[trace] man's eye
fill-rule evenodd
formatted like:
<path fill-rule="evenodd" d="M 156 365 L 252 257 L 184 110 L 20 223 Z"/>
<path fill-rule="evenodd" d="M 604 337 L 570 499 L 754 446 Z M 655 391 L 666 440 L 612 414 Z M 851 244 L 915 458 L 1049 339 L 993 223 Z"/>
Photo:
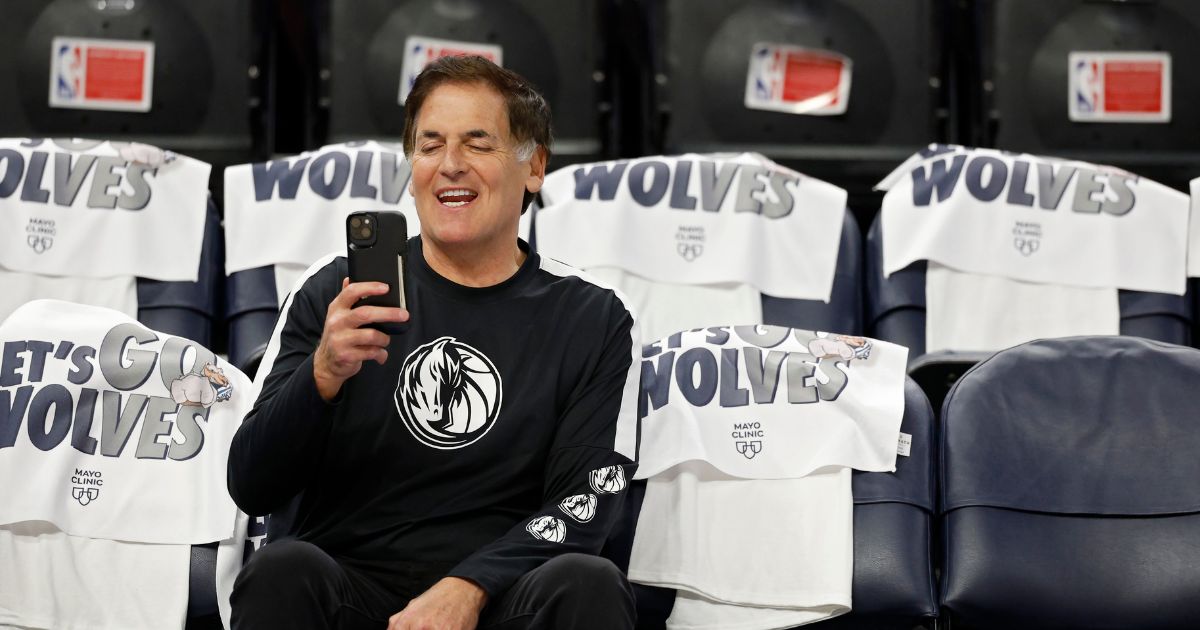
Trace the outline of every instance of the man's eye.
<path fill-rule="evenodd" d="M 438 149 L 443 145 L 437 144 L 430 144 L 423 146 L 419 149 L 421 153 L 430 153 Z"/>
<path fill-rule="evenodd" d="M 489 152 L 493 150 L 492 147 L 483 145 L 469 145 L 467 146 L 473 150 L 483 152 Z"/>

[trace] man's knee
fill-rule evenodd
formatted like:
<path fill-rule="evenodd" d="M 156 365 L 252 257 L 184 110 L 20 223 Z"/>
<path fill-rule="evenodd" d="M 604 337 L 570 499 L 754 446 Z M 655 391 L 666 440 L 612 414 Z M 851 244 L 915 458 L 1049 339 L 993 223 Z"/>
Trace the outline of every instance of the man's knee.
<path fill-rule="evenodd" d="M 314 578 L 326 578 L 338 569 L 335 561 L 318 547 L 310 543 L 291 539 L 285 539 L 265 545 L 255 552 L 240 572 L 235 582 L 233 596 L 235 600 L 245 596 L 256 597 L 264 595 L 275 597 L 286 597 L 301 591 L 309 591 Z"/>
<path fill-rule="evenodd" d="M 548 582 L 562 585 L 563 589 L 575 597 L 604 599 L 608 601 L 628 599 L 632 601 L 631 589 L 625 575 L 608 559 L 592 555 L 576 553 L 570 553 L 553 558 L 544 565 L 545 576 Z"/>

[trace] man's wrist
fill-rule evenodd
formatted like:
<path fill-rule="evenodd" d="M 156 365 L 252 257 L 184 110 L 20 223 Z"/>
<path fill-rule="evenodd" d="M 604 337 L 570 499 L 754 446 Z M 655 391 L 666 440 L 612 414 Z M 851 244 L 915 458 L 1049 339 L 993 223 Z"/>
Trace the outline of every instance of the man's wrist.
<path fill-rule="evenodd" d="M 485 607 L 488 600 L 488 594 L 486 590 L 474 581 L 467 578 L 451 576 L 442 579 L 441 582 L 461 594 L 465 601 L 469 602 L 475 606 L 476 610 L 481 610 Z"/>
<path fill-rule="evenodd" d="M 314 358 L 313 365 L 313 380 L 319 396 L 327 403 L 332 403 L 339 393 L 344 380 L 340 380 L 321 369 L 319 359 Z"/>

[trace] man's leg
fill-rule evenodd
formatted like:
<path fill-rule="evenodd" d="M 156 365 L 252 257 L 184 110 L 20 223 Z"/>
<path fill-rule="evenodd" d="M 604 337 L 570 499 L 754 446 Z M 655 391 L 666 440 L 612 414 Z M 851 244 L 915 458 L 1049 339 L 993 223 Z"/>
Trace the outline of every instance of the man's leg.
<path fill-rule="evenodd" d="M 621 630 L 634 628 L 636 613 L 631 587 L 624 575 L 611 561 L 596 556 L 572 553 L 556 557 L 519 579 L 508 592 L 485 608 L 479 626 L 481 630 L 551 630 L 558 629 L 587 630 Z"/>
<path fill-rule="evenodd" d="M 232 611 L 232 625 L 235 630 L 272 630 L 281 628 L 323 630 L 363 627 L 382 628 L 391 612 L 384 612 L 396 606 L 391 597 L 347 570 L 317 546 L 293 539 L 284 539 L 267 544 L 253 554 L 236 579 L 231 599 Z"/>

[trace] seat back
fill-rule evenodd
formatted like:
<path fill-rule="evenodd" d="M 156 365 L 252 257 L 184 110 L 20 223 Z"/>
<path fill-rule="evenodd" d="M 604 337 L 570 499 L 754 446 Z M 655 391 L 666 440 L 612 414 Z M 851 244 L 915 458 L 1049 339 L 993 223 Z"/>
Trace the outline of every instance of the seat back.
<path fill-rule="evenodd" d="M 957 626 L 1089 628 L 1101 627 L 1192 628 L 1200 602 L 1189 594 L 1200 588 L 1200 461 L 1193 454 L 1200 445 L 1191 393 L 1200 378 L 1200 350 L 1121 336 L 1039 340 L 999 352 L 964 375 L 950 392 L 943 410 L 941 445 L 941 515 L 944 563 L 941 603 Z"/>
<path fill-rule="evenodd" d="M 881 223 L 877 218 L 868 231 L 865 250 L 866 324 L 867 335 L 910 347 L 910 362 L 925 354 L 925 262 L 921 261 L 885 277 L 883 271 L 883 237 Z M 1190 343 L 1193 314 L 1192 297 L 1136 291 L 1119 290 L 1121 334 L 1183 345 Z"/>
<path fill-rule="evenodd" d="M 223 242 L 216 205 L 210 197 L 207 207 L 203 243 L 197 282 L 170 282 L 141 278 L 137 280 L 138 319 L 150 328 L 191 339 L 207 347 L 213 347 L 213 332 L 219 319 L 217 300 L 223 260 Z"/>
<path fill-rule="evenodd" d="M 549 175 L 541 196 L 528 213 L 529 239 L 541 253 L 586 271 L 608 266 L 640 279 L 629 288 L 619 283 L 641 316 L 644 340 L 688 328 L 712 325 L 760 323 L 796 328 L 858 334 L 862 333 L 862 238 L 857 222 L 846 208 L 838 208 L 840 228 L 829 301 L 772 295 L 769 287 L 759 291 L 754 311 L 761 314 L 761 321 L 730 321 L 730 312 L 747 313 L 741 295 L 732 299 L 726 289 L 750 288 L 750 280 L 719 282 L 695 270 L 706 269 L 706 275 L 725 272 L 708 265 L 725 251 L 727 257 L 748 257 L 762 268 L 788 269 L 790 265 L 818 268 L 815 253 L 807 261 L 803 252 L 765 241 L 757 225 L 741 233 L 707 222 L 718 213 L 746 212 L 731 203 L 757 180 L 744 174 L 764 171 L 762 156 L 705 155 L 652 157 L 562 169 Z M 815 183 L 804 193 L 793 193 L 785 198 L 786 210 L 763 219 L 770 230 L 805 230 L 803 202 L 793 197 L 809 193 L 822 212 L 829 211 L 829 198 L 845 192 L 817 180 L 781 168 L 778 173 Z M 724 189 L 703 192 L 704 167 L 726 174 Z M 705 299 L 677 288 L 722 291 L 718 296 Z M 642 246 L 670 260 L 630 254 Z M 608 213 L 623 217 L 617 232 L 612 231 Z M 648 171 L 653 179 L 650 191 L 642 190 Z M 590 265 L 589 256 L 609 261 L 601 265 Z M 630 245 L 631 235 L 639 235 L 638 245 Z M 834 228 L 834 223 L 824 219 L 823 227 Z M 588 225 L 592 216 L 600 217 L 595 225 Z"/>
<path fill-rule="evenodd" d="M 829 302 L 781 298 L 762 294 L 763 323 L 791 327 L 803 327 L 816 330 L 846 332 L 850 334 L 861 334 L 863 330 L 863 267 L 862 236 L 857 222 L 848 210 L 844 217 L 831 297 Z"/>
<path fill-rule="evenodd" d="M 428 2 L 383 0 L 325 0 L 330 18 L 319 25 L 319 49 L 331 80 L 323 83 L 319 97 L 327 105 L 329 143 L 366 138 L 401 138 L 405 118 L 403 104 L 411 83 L 428 58 L 464 52 L 484 55 L 530 80 L 545 95 L 553 115 L 555 165 L 615 157 L 612 126 L 612 72 L 606 37 L 610 3 L 597 0 L 564 3 L 553 0 L 497 0 L 456 4 L 453 10 Z"/>
<path fill-rule="evenodd" d="M 78 3 L 70 0 L 13 0 L 5 3 L 5 20 L 0 25 L 0 41 L 11 42 L 11 50 L 0 61 L 0 136 L 101 138 L 148 143 L 214 164 L 231 164 L 265 155 L 269 148 L 272 110 L 268 87 L 271 3 L 263 0 L 217 0 L 200 4 L 173 0 L 145 3 L 109 2 Z M 128 93 L 106 95 L 119 101 L 115 107 L 87 100 L 98 95 L 79 89 L 83 70 L 73 65 L 71 59 L 83 59 L 105 45 L 153 43 L 152 64 L 121 67 L 121 73 L 149 72 L 144 104 Z M 57 88 L 53 97 L 47 99 L 47 86 L 53 81 Z"/>
<path fill-rule="evenodd" d="M 936 0 L 882 3 L 858 0 L 791 2 L 783 0 L 724 0 L 696 3 L 685 0 L 648 0 L 643 2 L 652 42 L 649 64 L 643 63 L 652 95 L 651 133 L 658 143 L 650 151 L 671 153 L 754 150 L 804 173 L 841 185 L 850 192 L 851 206 L 859 210 L 861 199 L 872 199 L 871 187 L 915 147 L 951 134 L 943 55 L 943 11 Z M 813 70 L 802 87 L 805 60 L 816 50 L 850 58 L 851 86 L 842 112 L 831 115 L 799 115 L 786 107 L 812 95 Z M 777 73 L 756 71 L 755 58 L 776 55 Z M 776 103 L 775 109 L 758 101 Z"/>
<path fill-rule="evenodd" d="M 979 54 L 969 58 L 979 65 L 977 80 L 966 85 L 973 108 L 969 115 L 973 145 L 1049 154 L 1096 162 L 1114 164 L 1182 190 L 1196 173 L 1195 165 L 1200 156 L 1189 139 L 1200 131 L 1200 113 L 1178 106 L 1200 95 L 1200 77 L 1173 72 L 1169 63 L 1161 70 L 1153 66 L 1164 59 L 1190 59 L 1200 51 L 1200 6 L 1187 0 L 1162 0 L 1154 2 L 1079 2 L 1075 0 L 983 0 L 973 3 L 972 41 L 979 42 Z M 1132 80 L 1141 80 L 1145 95 L 1162 88 L 1161 98 L 1148 98 L 1137 105 L 1138 114 L 1115 124 L 1104 124 L 1131 110 L 1118 88 Z M 1127 66 L 1109 66 L 1106 61 L 1143 63 L 1139 74 L 1122 76 Z M 1095 82 L 1111 72 L 1112 95 L 1096 102 L 1103 89 Z M 1167 76 L 1165 84 L 1158 82 L 1162 70 Z M 1114 53 L 1139 57 L 1113 58 Z"/>
<path fill-rule="evenodd" d="M 854 510 L 854 565 L 851 613 L 821 623 L 821 627 L 845 630 L 864 628 L 892 628 L 909 630 L 918 625 L 927 626 L 938 616 L 932 526 L 935 510 L 936 449 L 934 415 L 927 399 L 911 377 L 905 384 L 905 409 L 900 431 L 913 437 L 909 456 L 897 458 L 896 473 L 854 471 L 853 476 Z M 628 566 L 633 536 L 645 491 L 645 481 L 631 483 L 626 509 L 603 553 L 625 570 Z M 662 629 L 673 608 L 675 590 L 633 584 L 638 610 L 638 629 Z"/>

